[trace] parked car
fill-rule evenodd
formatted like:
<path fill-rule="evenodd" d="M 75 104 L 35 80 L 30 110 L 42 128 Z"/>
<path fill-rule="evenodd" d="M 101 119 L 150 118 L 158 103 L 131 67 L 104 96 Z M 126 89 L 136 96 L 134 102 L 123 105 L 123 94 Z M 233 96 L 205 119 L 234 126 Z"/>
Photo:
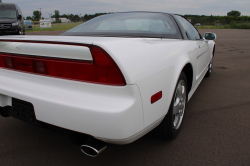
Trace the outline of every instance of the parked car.
<path fill-rule="evenodd" d="M 16 36 L 6 37 L 0 37 L 0 82 L 1 112 L 2 116 L 11 116 L 42 126 L 68 134 L 74 142 L 81 144 L 81 150 L 89 156 L 96 156 L 106 148 L 106 143 L 119 144 L 127 144 L 133 142 L 154 129 L 153 133 L 164 139 L 172 139 L 178 136 L 181 129 L 186 105 L 205 76 L 210 76 L 212 69 L 212 64 L 214 55 L 216 34 L 206 33 L 205 38 L 196 30 L 192 24 L 180 15 L 151 12 L 126 12 L 124 13 L 115 13 L 99 16 L 72 29 L 59 36 L 28 36 L 20 37 Z"/>
<path fill-rule="evenodd" d="M 200 23 L 196 23 L 195 26 L 201 26 L 201 24 Z"/>
<path fill-rule="evenodd" d="M 0 35 L 2 34 L 7 35 L 5 34 L 20 35 L 24 35 L 25 33 L 24 23 L 22 14 L 21 10 L 16 4 L 10 3 L 1 3 L 0 8 Z"/>

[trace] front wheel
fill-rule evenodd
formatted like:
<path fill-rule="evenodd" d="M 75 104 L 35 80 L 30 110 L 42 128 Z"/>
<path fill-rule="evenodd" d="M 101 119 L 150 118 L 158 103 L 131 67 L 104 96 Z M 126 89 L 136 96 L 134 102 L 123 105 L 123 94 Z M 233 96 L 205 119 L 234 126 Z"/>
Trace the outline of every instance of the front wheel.
<path fill-rule="evenodd" d="M 211 73 L 212 73 L 213 59 L 214 58 L 212 58 L 208 66 L 208 70 L 205 76 L 206 77 L 210 77 Z"/>
<path fill-rule="evenodd" d="M 187 80 L 185 74 L 182 72 L 179 77 L 177 84 L 175 88 L 174 94 L 172 98 L 171 104 L 170 106 L 167 114 L 159 126 L 152 132 L 156 133 L 154 134 L 164 139 L 173 139 L 178 136 L 179 132 L 180 132 L 184 116 L 185 108 L 187 100 Z"/>
<path fill-rule="evenodd" d="M 22 35 L 22 31 L 20 29 L 19 31 L 14 34 L 16 35 Z"/>
<path fill-rule="evenodd" d="M 15 34 L 18 35 L 25 35 L 25 30 L 22 31 L 21 29 Z"/>

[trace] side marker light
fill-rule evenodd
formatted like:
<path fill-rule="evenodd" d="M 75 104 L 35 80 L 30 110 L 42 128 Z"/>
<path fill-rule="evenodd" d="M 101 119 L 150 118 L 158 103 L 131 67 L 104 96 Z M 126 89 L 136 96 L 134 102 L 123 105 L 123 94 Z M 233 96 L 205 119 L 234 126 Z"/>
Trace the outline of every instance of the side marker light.
<path fill-rule="evenodd" d="M 157 101 L 162 98 L 162 91 L 160 91 L 155 94 L 151 96 L 151 104 L 155 103 Z"/>

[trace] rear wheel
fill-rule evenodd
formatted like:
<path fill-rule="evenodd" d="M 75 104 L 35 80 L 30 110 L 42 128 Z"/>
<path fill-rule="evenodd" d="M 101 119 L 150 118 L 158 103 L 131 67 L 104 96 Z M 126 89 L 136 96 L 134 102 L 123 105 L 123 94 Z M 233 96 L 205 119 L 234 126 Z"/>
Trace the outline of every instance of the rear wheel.
<path fill-rule="evenodd" d="M 179 77 L 171 103 L 169 110 L 167 114 L 159 126 L 153 131 L 155 135 L 164 139 L 172 139 L 178 136 L 179 132 L 180 132 L 184 116 L 185 108 L 187 100 L 187 80 L 185 74 L 182 72 Z"/>

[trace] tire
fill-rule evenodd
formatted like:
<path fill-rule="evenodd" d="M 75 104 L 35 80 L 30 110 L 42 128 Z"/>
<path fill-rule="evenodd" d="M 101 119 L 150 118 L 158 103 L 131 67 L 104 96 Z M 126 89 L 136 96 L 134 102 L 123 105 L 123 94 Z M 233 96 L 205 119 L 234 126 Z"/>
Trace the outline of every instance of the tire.
<path fill-rule="evenodd" d="M 22 32 L 22 29 L 21 29 L 15 34 L 18 35 L 25 35 L 25 30 L 24 28 Z"/>
<path fill-rule="evenodd" d="M 210 76 L 212 72 L 213 60 L 215 53 L 215 47 L 214 45 L 213 52 L 213 56 L 208 66 L 208 70 L 206 74 L 205 73 L 205 77 L 210 77 Z"/>
<path fill-rule="evenodd" d="M 18 31 L 15 35 L 22 35 L 22 31 L 20 31 L 22 30 Z"/>
<path fill-rule="evenodd" d="M 213 59 L 214 58 L 212 58 L 208 66 L 208 70 L 206 74 L 205 73 L 205 77 L 210 77 L 211 73 L 212 73 Z"/>
<path fill-rule="evenodd" d="M 187 101 L 187 80 L 185 75 L 182 71 L 177 82 L 175 89 L 174 94 L 172 98 L 171 104 L 170 106 L 167 114 L 161 123 L 158 127 L 154 129 L 153 134 L 158 137 L 165 139 L 173 139 L 177 137 L 181 129 L 185 110 L 185 108 Z"/>

